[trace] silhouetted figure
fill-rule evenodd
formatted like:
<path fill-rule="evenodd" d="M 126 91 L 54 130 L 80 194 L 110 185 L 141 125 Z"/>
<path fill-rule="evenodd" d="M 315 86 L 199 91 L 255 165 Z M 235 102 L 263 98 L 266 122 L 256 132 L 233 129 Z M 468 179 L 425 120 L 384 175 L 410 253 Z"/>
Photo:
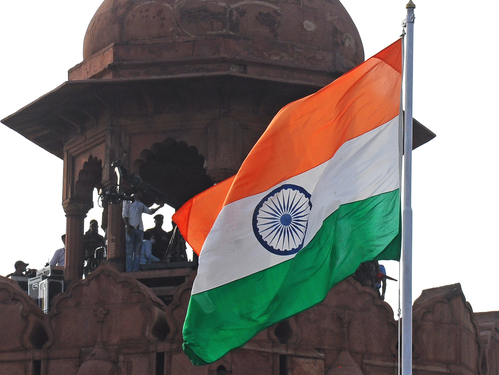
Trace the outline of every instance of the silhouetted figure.
<path fill-rule="evenodd" d="M 353 275 L 352 275 L 354 279 L 364 286 L 369 286 L 376 290 L 377 290 L 377 276 L 379 268 L 377 261 L 370 261 L 361 264 Z"/>
<path fill-rule="evenodd" d="M 22 276 L 26 277 L 27 275 L 26 276 L 27 267 L 29 264 L 19 260 L 15 264 L 15 271 L 12 273 L 6 276 L 7 277 L 18 276 Z"/>
<path fill-rule="evenodd" d="M 384 300 L 385 296 L 386 288 L 386 280 L 389 279 L 394 281 L 398 281 L 393 278 L 386 275 L 386 271 L 384 266 L 379 264 L 378 261 L 369 261 L 361 264 L 356 271 L 356 272 L 351 276 L 362 285 L 372 287 L 377 293 L 381 300 Z"/>
<path fill-rule="evenodd" d="M 90 272 L 96 269 L 105 258 L 105 240 L 103 236 L 98 233 L 98 224 L 97 220 L 91 220 L 89 229 L 84 235 L 84 242 L 85 260 L 84 273 L 86 277 Z"/>
<path fill-rule="evenodd" d="M 164 220 L 164 216 L 160 214 L 154 216 L 154 220 L 155 226 L 152 228 L 146 230 L 145 232 L 154 237 L 154 241 L 152 244 L 152 254 L 157 258 L 162 259 L 165 257 L 166 253 L 171 237 L 171 232 L 166 232 L 162 227 Z"/>

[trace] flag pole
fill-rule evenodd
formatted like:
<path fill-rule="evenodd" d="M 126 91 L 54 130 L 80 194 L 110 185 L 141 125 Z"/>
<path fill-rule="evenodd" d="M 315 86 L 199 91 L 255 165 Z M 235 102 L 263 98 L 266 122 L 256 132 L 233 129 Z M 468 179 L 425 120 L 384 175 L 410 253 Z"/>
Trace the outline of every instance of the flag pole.
<path fill-rule="evenodd" d="M 407 11 L 406 28 L 405 75 L 405 118 L 404 161 L 404 182 L 403 231 L 402 276 L 402 341 L 401 345 L 402 349 L 402 375 L 412 375 L 412 229 L 413 219 L 411 201 L 412 168 L 413 118 L 412 108 L 413 92 L 413 56 L 414 10 L 416 5 L 410 0 L 406 6 Z"/>

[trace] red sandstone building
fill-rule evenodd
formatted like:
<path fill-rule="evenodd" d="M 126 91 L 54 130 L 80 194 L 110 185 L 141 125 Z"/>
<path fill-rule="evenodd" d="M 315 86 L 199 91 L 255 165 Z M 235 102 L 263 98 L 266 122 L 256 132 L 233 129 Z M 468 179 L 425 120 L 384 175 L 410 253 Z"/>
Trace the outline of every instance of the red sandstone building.
<path fill-rule="evenodd" d="M 324 302 L 258 334 L 248 343 L 209 366 L 193 367 L 182 351 L 182 326 L 196 270 L 189 267 L 125 274 L 124 269 L 125 247 L 120 205 L 108 205 L 102 215 L 108 241 L 108 261 L 82 281 L 84 217 L 92 206 L 92 193 L 95 188 L 110 188 L 117 180 L 110 163 L 120 159 L 127 169 L 180 203 L 236 172 L 244 158 L 277 111 L 288 102 L 314 92 L 364 60 L 363 47 L 355 25 L 339 1 L 243 1 L 105 0 L 91 21 L 84 41 L 84 60 L 70 70 L 67 82 L 1 122 L 65 161 L 63 203 L 67 218 L 65 292 L 56 296 L 47 315 L 13 281 L 0 277 L 0 374 L 64 375 L 101 374 L 131 375 L 226 374 L 240 375 L 397 374 L 398 328 L 391 309 L 371 288 L 365 288 L 350 278 L 335 286 Z M 497 355 L 499 351 L 496 313 L 474 314 L 458 284 L 426 291 L 414 304 L 414 374 L 499 374 Z M 432 137 L 432 133 L 416 123 L 415 148 Z"/>

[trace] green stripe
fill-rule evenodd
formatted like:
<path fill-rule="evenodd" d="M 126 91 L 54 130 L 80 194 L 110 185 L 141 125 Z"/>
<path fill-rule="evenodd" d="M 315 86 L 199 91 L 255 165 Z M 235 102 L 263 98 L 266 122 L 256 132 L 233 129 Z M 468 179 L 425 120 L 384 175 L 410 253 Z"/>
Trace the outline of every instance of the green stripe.
<path fill-rule="evenodd" d="M 399 190 L 342 206 L 334 213 L 326 219 L 322 227 L 310 243 L 292 259 L 273 267 L 223 286 L 191 296 L 183 331 L 185 352 L 197 366 L 216 361 L 232 349 L 242 346 L 263 329 L 304 310 L 324 300 L 331 287 L 355 272 L 360 263 L 374 259 L 398 260 L 400 256 L 400 203 Z"/>

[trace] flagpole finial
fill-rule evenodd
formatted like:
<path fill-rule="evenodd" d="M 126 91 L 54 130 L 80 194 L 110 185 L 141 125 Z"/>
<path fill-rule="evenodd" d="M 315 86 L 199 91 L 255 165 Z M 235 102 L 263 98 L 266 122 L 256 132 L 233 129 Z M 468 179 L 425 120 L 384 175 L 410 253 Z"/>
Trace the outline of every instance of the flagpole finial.
<path fill-rule="evenodd" d="M 409 0 L 409 1 L 406 6 L 406 9 L 412 8 L 416 8 L 416 7 L 412 0 Z"/>

